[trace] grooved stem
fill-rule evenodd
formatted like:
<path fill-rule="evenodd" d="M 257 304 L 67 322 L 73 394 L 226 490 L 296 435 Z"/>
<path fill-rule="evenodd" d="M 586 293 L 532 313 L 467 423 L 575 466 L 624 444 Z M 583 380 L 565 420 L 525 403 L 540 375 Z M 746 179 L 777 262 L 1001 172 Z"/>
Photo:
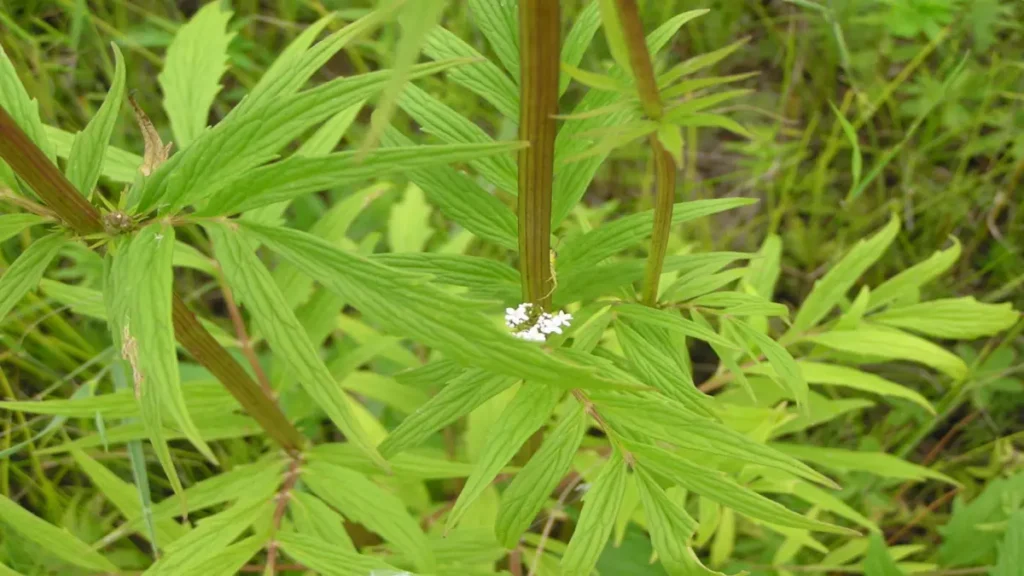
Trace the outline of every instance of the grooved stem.
<path fill-rule="evenodd" d="M 519 261 L 524 301 L 546 309 L 550 306 L 552 286 L 550 255 L 551 214 L 554 148 L 556 128 L 554 116 L 558 110 L 560 55 L 560 13 L 558 0 L 519 0 L 521 81 L 520 86 L 520 115 L 519 138 L 529 143 L 528 147 L 521 150 L 518 157 L 518 215 Z"/>
<path fill-rule="evenodd" d="M 172 314 L 176 338 L 189 353 L 215 376 L 271 438 L 292 454 L 300 450 L 304 443 L 304 438 L 288 420 L 272 399 L 267 396 L 248 374 L 199 322 L 183 301 L 175 293 Z M 100 212 L 86 200 L 23 131 L 4 108 L 0 105 L 0 156 L 38 195 L 48 207 L 76 233 L 83 236 L 103 232 Z"/>
<path fill-rule="evenodd" d="M 662 272 L 671 230 L 672 215 L 675 199 L 676 167 L 672 157 L 654 133 L 649 138 L 656 176 L 656 196 L 654 210 L 654 223 L 650 248 L 645 268 L 642 302 L 650 306 L 656 305 L 660 278 Z M 648 50 L 636 0 L 615 0 L 616 15 L 621 26 L 640 100 L 645 113 L 651 120 L 660 121 L 664 110 L 654 73 L 650 54 Z"/>

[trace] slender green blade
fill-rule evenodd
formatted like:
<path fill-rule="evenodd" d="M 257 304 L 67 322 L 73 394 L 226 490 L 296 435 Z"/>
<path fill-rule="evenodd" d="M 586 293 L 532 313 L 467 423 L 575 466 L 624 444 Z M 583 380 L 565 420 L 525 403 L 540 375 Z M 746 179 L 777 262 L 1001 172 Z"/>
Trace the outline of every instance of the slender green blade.
<path fill-rule="evenodd" d="M 67 239 L 59 232 L 36 240 L 10 265 L 0 278 L 0 322 L 4 319 L 7 315 L 26 294 L 37 286 L 50 262 L 54 259 L 61 248 L 67 243 Z"/>
<path fill-rule="evenodd" d="M 69 154 L 65 173 L 69 181 L 86 197 L 90 197 L 104 166 L 106 153 L 123 101 L 125 82 L 125 63 L 118 45 L 111 43 L 116 61 L 113 81 L 104 102 L 83 131 L 75 136 Z"/>
<path fill-rule="evenodd" d="M 21 536 L 37 545 L 47 553 L 68 563 L 82 568 L 101 572 L 118 573 L 119 569 L 111 562 L 88 545 L 77 538 L 65 529 L 58 528 L 27 511 L 13 501 L 0 494 L 0 517 L 7 529 L 17 532 Z"/>

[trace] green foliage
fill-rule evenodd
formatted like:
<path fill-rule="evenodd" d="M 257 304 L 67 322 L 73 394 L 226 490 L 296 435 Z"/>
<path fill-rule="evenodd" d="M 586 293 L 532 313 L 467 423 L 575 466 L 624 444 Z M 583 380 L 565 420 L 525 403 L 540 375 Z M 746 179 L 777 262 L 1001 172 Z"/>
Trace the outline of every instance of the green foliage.
<path fill-rule="evenodd" d="M 280 3 L 270 18 L 243 3 L 209 2 L 183 23 L 143 1 L 134 7 L 70 2 L 61 19 L 40 19 L 18 6 L 1 15 L 0 105 L 42 153 L 32 157 L 6 122 L 0 150 L 0 422 L 0 573 L 287 574 L 704 574 L 838 572 L 885 576 L 957 568 L 1018 575 L 1024 492 L 1019 454 L 1020 338 L 1019 203 L 1007 193 L 1020 183 L 1022 150 L 1013 102 L 1021 92 L 1018 56 L 1001 49 L 1019 38 L 1014 7 L 992 1 L 968 15 L 962 3 L 895 0 L 869 6 L 791 1 L 806 11 L 719 3 L 684 12 L 676 2 L 643 3 L 640 23 L 658 25 L 643 39 L 624 21 L 633 2 L 560 3 L 564 22 L 560 58 L 558 133 L 549 152 L 553 174 L 515 160 L 520 109 L 520 16 L 537 2 L 474 0 L 464 3 L 391 0 L 310 19 L 316 6 Z M 552 181 L 551 202 L 551 308 L 517 308 L 532 272 L 517 270 L 519 180 Z M 666 148 L 681 179 L 666 201 L 654 204 L 643 136 Z M 638 302 L 652 233 L 668 243 L 656 298 Z M 103 228 L 73 229 L 52 194 L 78 191 Z M 52 75 L 63 52 L 101 54 L 89 86 L 110 86 L 103 96 L 77 83 L 89 70 Z M 649 51 L 661 113 L 640 105 L 637 46 Z M 126 88 L 156 124 L 148 134 L 124 119 Z M 176 145 L 172 155 L 157 160 L 153 136 L 162 132 Z M 963 42 L 994 47 L 993 56 L 961 56 Z M 755 25 L 754 41 L 732 36 Z M 52 44 L 67 25 L 67 46 Z"/>

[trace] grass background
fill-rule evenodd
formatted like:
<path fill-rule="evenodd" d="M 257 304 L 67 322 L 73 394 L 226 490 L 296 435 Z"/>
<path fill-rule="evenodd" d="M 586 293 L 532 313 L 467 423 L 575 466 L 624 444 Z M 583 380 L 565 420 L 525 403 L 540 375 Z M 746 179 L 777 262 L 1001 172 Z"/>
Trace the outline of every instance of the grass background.
<path fill-rule="evenodd" d="M 1024 3 L 1017 0 L 707 0 L 649 0 L 640 2 L 647 29 L 686 9 L 709 8 L 712 12 L 685 28 L 659 62 L 662 66 L 749 37 L 748 44 L 713 69 L 716 75 L 759 72 L 740 85 L 754 90 L 730 110 L 756 137 L 748 141 L 710 130 L 690 130 L 678 192 L 679 200 L 740 196 L 760 197 L 759 205 L 688 225 L 674 238 L 672 248 L 756 250 L 767 234 L 780 234 L 785 250 L 778 300 L 796 306 L 827 267 L 853 243 L 884 224 L 894 209 L 903 218 L 899 239 L 864 280 L 877 283 L 959 239 L 964 251 L 956 269 L 928 287 L 928 297 L 972 295 L 983 302 L 1007 301 L 1024 308 L 1024 75 Z M 101 104 L 114 69 L 108 42 L 119 43 L 128 62 L 128 88 L 168 139 L 157 80 L 164 51 L 178 26 L 198 8 L 200 1 L 140 0 L 0 0 L 0 39 L 30 93 L 39 100 L 43 121 L 72 132 L 81 129 Z M 967 358 L 986 358 L 979 370 L 981 386 L 913 447 L 907 458 L 918 463 L 940 460 L 942 471 L 965 483 L 960 495 L 970 498 L 1002 470 L 1020 468 L 1024 389 L 1019 326 L 998 354 L 988 355 L 996 343 L 981 341 L 956 348 Z M 6 395 L 41 398 L 61 388 L 83 363 L 102 361 L 102 333 L 56 314 L 42 298 L 32 297 L 17 320 L 3 324 L 7 353 L 0 347 L 0 362 L 10 362 L 24 377 L 4 383 Z M 354 18 L 372 4 L 366 1 L 235 0 L 230 67 L 210 121 L 224 117 L 288 42 L 307 24 L 331 10 Z M 653 182 L 645 144 L 620 148 L 604 166 L 574 220 L 592 222 L 651 207 Z M 808 434 L 806 442 L 879 450 L 903 444 L 918 431 L 897 412 L 878 408 L 843 417 Z M 951 508 L 942 487 L 877 492 L 876 512 L 913 527 L 899 541 L 925 545 L 937 543 Z M 389 66 L 396 40 L 394 26 L 349 46 L 323 69 L 320 80 Z M 69 460 L 30 458 L 4 464 L 5 488 L 36 495 L 53 514 L 66 509 L 32 481 L 31 467 L 44 467 L 58 478 L 74 466 Z M 509 136 L 514 133 L 491 108 L 468 93 L 434 78 L 420 84 L 495 135 Z M 451 2 L 442 23 L 483 52 L 491 54 L 463 2 Z M 396 196 L 375 203 L 357 222 L 356 237 L 383 232 Z M 288 215 L 301 228 L 316 220 L 331 199 L 324 194 L 297 201 Z M 140 154 L 143 142 L 127 106 L 111 143 Z M 649 544 L 631 537 L 604 562 L 633 562 L 649 554 Z M 180 279 L 213 316 L 226 317 L 223 307 L 197 279 Z M 932 398 L 939 388 L 922 370 L 899 375 Z M 608 53 L 599 34 L 581 67 L 597 70 Z M 745 543 L 736 555 L 770 558 L 771 543 Z M 29 239 L 0 245 L 0 266 L 11 262 Z M 435 247 L 458 241 L 437 221 L 429 242 Z M 347 144 L 360 142 L 370 119 L 365 111 L 347 137 Z M 8 440 L 24 424 L 8 413 L 4 437 Z M 881 488 L 867 478 L 844 489 L 874 491 Z M 838 121 L 836 110 L 848 119 L 856 134 L 854 143 Z M 568 23 L 583 2 L 566 1 L 565 18 Z M 85 259 L 66 273 L 90 274 Z M 581 96 L 577 86 L 565 98 L 563 106 Z M 854 164 L 858 153 L 864 166 L 858 181 Z M 248 454 L 241 444 L 233 455 L 243 462 Z"/>

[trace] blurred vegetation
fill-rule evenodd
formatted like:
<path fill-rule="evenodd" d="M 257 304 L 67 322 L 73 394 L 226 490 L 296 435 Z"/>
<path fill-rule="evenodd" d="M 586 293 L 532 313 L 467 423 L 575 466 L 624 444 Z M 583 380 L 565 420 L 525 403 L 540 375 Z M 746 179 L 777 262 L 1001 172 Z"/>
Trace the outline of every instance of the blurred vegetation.
<path fill-rule="evenodd" d="M 735 196 L 760 197 L 759 204 L 686 224 L 673 239 L 672 249 L 756 251 L 768 233 L 782 236 L 783 270 L 775 300 L 796 307 L 823 273 L 855 242 L 883 226 L 895 209 L 904 227 L 890 250 L 864 279 L 876 284 L 958 240 L 964 252 L 953 270 L 926 288 L 928 298 L 972 295 L 982 302 L 1008 301 L 1024 309 L 1024 4 L 1017 0 L 640 0 L 647 30 L 686 9 L 709 8 L 711 12 L 683 30 L 656 64 L 661 67 L 747 38 L 747 44 L 715 67 L 715 75 L 758 73 L 739 85 L 753 90 L 726 110 L 755 135 L 750 141 L 717 130 L 689 129 L 677 196 L 680 201 Z M 163 134 L 169 134 L 157 79 L 168 42 L 202 2 L 161 0 L 0 0 L 0 40 L 47 124 L 73 132 L 82 129 L 102 103 L 115 68 L 108 42 L 118 43 L 127 61 L 127 88 Z M 975 387 L 928 428 L 898 411 L 878 407 L 854 411 L 804 433 L 803 443 L 888 451 L 905 450 L 907 460 L 932 466 L 961 483 L 955 498 L 974 501 L 995 478 L 1024 469 L 1024 352 L 1020 322 L 1008 336 L 956 345 L 955 351 L 973 365 Z M 18 320 L 5 322 L 0 347 L 4 396 L 45 399 L 82 374 L 93 377 L 112 354 L 101 326 L 65 320 L 45 298 L 32 296 Z M 325 13 L 338 10 L 345 21 L 366 13 L 372 2 L 340 0 L 235 0 L 230 66 L 209 120 L 222 119 L 298 32 Z M 91 542 L 116 525 L 91 491 L 66 488 L 75 463 L 65 456 L 38 456 L 33 451 L 2 462 L 3 493 L 29 496 L 37 510 Z M 888 518 L 890 543 L 932 548 L 949 535 L 955 510 L 949 486 L 927 484 L 901 490 L 899 482 L 853 474 L 844 483 L 843 494 L 860 493 L 871 503 L 870 518 Z M 652 206 L 652 182 L 646 142 L 616 149 L 565 226 L 572 231 Z M 326 65 L 314 82 L 390 66 L 399 30 L 393 26 L 351 44 Z M 432 76 L 418 84 L 498 138 L 514 138 L 516 128 L 471 92 Z M 618 548 L 608 548 L 599 568 L 608 574 L 655 574 L 648 540 L 630 530 Z M 357 219 L 350 234 L 355 241 L 384 246 L 392 210 L 412 201 L 394 189 L 373 202 Z M 765 540 L 739 539 L 729 555 L 753 574 L 795 574 L 768 566 L 783 539 L 774 534 Z M 230 326 L 225 306 L 206 276 L 185 273 L 178 280 L 182 293 Z M 298 228 L 309 228 L 333 202 L 352 191 L 344 189 L 301 198 L 292 204 L 287 219 Z M 493 59 L 464 2 L 452 1 L 441 24 Z M 437 212 L 424 225 L 431 250 L 462 249 L 470 237 L 451 232 Z M 141 155 L 144 145 L 130 108 L 125 105 L 110 144 Z M 20 441 L 26 427 L 44 422 L 4 411 L 3 446 Z M 940 396 L 940 385 L 921 369 L 898 369 L 900 379 L 931 397 Z M 255 448 L 236 438 L 219 449 L 226 463 L 244 463 L 256 458 Z M 60 275 L 88 279 L 100 273 L 91 259 L 73 255 Z M 599 33 L 580 68 L 596 70 L 610 57 Z M 0 244 L 0 269 L 11 263 L 31 239 L 26 235 Z M 204 464 L 196 453 L 175 449 L 186 477 L 202 477 Z M 345 147 L 357 147 L 370 128 L 368 106 L 346 135 Z M 0 557 L 31 554 L 5 537 Z M 696 372 L 709 377 L 715 366 L 702 365 L 701 349 L 693 351 Z M 566 27 L 584 2 L 563 1 Z M 579 101 L 583 87 L 573 85 L 562 103 Z M 399 111 L 394 123 L 413 130 L 413 122 Z M 487 254 L 486 248 L 472 243 L 465 252 Z"/>

